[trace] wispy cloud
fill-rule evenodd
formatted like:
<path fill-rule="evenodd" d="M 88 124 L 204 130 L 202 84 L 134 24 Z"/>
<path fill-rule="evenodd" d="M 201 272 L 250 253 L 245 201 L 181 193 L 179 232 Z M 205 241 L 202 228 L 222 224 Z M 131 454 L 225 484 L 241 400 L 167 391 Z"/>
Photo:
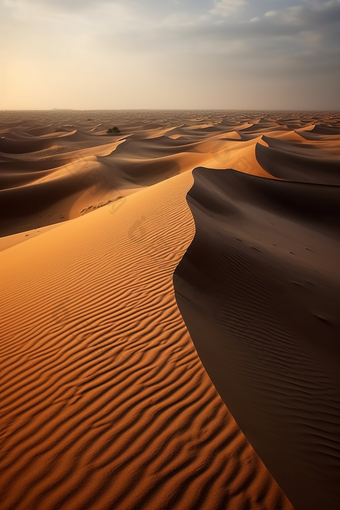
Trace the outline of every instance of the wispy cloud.
<path fill-rule="evenodd" d="M 219 15 L 224 16 L 228 16 L 242 9 L 249 4 L 246 0 L 215 0 L 215 6 L 210 12 L 210 13 Z"/>
<path fill-rule="evenodd" d="M 264 107 L 266 98 L 271 106 L 276 101 L 278 107 L 340 107 L 338 93 L 332 92 L 340 86 L 339 54 L 340 50 L 340 0 L 252 0 L 165 0 L 161 3 L 154 0 L 6 0 L 0 0 L 0 29 L 3 41 L 0 54 L 6 74 L 0 93 L 0 107 L 26 103 L 23 94 L 18 97 L 17 81 L 26 80 L 26 98 L 28 108 L 38 83 L 43 79 L 50 92 L 38 93 L 33 104 L 61 103 L 64 98 L 57 92 L 68 85 L 69 103 L 79 104 L 82 96 L 90 98 L 92 106 L 127 107 L 130 99 L 131 107 L 200 107 L 247 107 Z M 296 90 L 296 98 L 291 92 L 285 96 L 262 94 L 262 90 L 271 86 L 280 87 L 280 83 L 290 84 L 286 90 Z M 120 101 L 106 83 L 112 75 Z M 315 96 L 297 92 L 309 88 L 315 89 Z M 247 100 L 241 93 L 245 86 L 248 81 Z M 24 75 L 24 69 L 34 70 L 34 74 Z M 209 90 L 221 91 L 210 95 Z M 328 93 L 321 95 L 322 89 Z"/>

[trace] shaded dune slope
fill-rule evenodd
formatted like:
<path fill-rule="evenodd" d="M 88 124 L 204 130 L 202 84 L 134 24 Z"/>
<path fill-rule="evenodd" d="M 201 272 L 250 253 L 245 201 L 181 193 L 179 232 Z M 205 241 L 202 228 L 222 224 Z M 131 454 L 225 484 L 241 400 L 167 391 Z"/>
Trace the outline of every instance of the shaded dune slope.
<path fill-rule="evenodd" d="M 340 187 L 270 180 L 227 170 L 222 170 L 194 169 L 194 185 L 188 194 L 188 203 L 195 219 L 196 233 L 192 243 L 175 272 L 174 279 L 177 303 L 199 354 L 214 384 L 242 430 L 297 510 L 340 509 L 339 483 L 340 461 L 340 328 L 339 313 L 340 273 L 337 258 L 340 246 Z M 261 146 L 264 152 L 271 150 Z"/>
<path fill-rule="evenodd" d="M 316 182 L 326 184 L 340 184 L 340 159 L 320 158 L 313 156 L 313 152 L 308 148 L 305 155 L 299 154 L 295 152 L 290 152 L 292 148 L 280 144 L 282 148 L 266 147 L 257 143 L 256 148 L 256 156 L 259 163 L 267 172 L 273 176 L 283 179 L 304 182 Z M 300 149 L 301 153 L 301 148 L 296 148 L 296 152 Z M 263 141 L 268 141 L 265 137 Z"/>

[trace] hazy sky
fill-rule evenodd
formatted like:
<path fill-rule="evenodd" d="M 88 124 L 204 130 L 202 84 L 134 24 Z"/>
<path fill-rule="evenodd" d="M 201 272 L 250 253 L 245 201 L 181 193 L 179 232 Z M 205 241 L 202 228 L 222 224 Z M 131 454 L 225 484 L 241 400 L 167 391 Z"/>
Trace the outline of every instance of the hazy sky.
<path fill-rule="evenodd" d="M 340 0 L 97 0 L 0 0 L 0 109 L 40 109 L 59 108 L 92 109 L 149 108 L 246 109 L 340 109 Z"/>

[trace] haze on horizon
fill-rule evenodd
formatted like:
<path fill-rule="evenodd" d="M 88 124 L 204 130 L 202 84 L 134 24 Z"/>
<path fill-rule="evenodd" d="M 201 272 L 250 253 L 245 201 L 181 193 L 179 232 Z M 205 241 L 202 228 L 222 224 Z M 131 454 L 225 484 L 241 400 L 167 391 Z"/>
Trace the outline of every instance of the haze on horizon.
<path fill-rule="evenodd" d="M 340 86 L 340 0 L 184 0 L 123 0 L 0 0 L 0 109 L 44 109 L 61 108 L 84 109 L 256 109 L 340 110 L 339 90 Z"/>

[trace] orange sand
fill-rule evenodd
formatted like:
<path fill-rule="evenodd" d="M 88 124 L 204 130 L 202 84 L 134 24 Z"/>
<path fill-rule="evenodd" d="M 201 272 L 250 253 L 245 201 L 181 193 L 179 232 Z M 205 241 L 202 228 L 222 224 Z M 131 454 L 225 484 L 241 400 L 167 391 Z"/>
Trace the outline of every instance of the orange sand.
<path fill-rule="evenodd" d="M 0 122 L 1 298 L 1 430 L 0 495 L 2 509 L 163 509 L 292 509 L 291 504 L 244 436 L 212 384 L 199 359 L 174 297 L 173 274 L 194 237 L 195 223 L 185 198 L 193 183 L 192 170 L 198 166 L 221 169 L 232 168 L 241 172 L 286 180 L 278 164 L 274 173 L 271 161 L 283 147 L 270 141 L 313 147 L 321 143 L 317 157 L 327 160 L 327 179 L 338 178 L 334 166 L 340 155 L 335 143 L 315 140 L 314 125 L 326 122 L 325 117 L 309 114 L 271 114 L 274 120 L 256 112 L 55 112 L 2 112 Z M 116 137 L 104 133 L 115 124 L 122 130 Z M 308 178 L 303 170 L 301 180 Z"/>

